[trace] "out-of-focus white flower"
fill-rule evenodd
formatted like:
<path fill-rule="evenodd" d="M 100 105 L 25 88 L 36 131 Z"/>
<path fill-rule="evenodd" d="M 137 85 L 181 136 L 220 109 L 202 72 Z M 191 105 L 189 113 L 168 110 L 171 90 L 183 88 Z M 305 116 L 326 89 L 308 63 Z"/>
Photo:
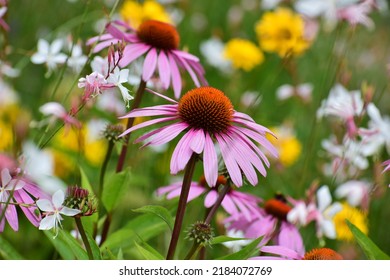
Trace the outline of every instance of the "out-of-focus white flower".
<path fill-rule="evenodd" d="M 202 42 L 200 46 L 200 50 L 202 54 L 205 58 L 207 63 L 223 72 L 223 73 L 228 74 L 233 72 L 230 61 L 226 59 L 223 55 L 224 49 L 224 44 L 219 38 L 213 37 L 206 41 Z"/>
<path fill-rule="evenodd" d="M 247 91 L 242 94 L 240 101 L 242 105 L 246 108 L 255 107 L 261 103 L 262 97 L 259 92 L 255 91 Z"/>
<path fill-rule="evenodd" d="M 103 111 L 113 113 L 117 116 L 121 116 L 126 112 L 126 108 L 122 100 L 121 100 L 116 96 L 118 95 L 111 95 L 107 94 L 106 96 L 105 94 L 100 96 L 97 100 L 96 107 Z"/>
<path fill-rule="evenodd" d="M 100 74 L 105 77 L 108 76 L 108 62 L 107 58 L 104 58 L 99 56 L 95 56 L 91 62 L 91 65 L 92 71 Z"/>
<path fill-rule="evenodd" d="M 35 64 L 41 64 L 45 63 L 47 65 L 49 74 L 56 69 L 58 64 L 62 64 L 65 63 L 67 56 L 63 53 L 61 51 L 63 44 L 63 40 L 59 39 L 54 40 L 50 45 L 45 39 L 38 39 L 38 46 L 37 53 L 32 54 L 31 61 Z"/>
<path fill-rule="evenodd" d="M 121 84 L 126 83 L 128 83 L 129 79 L 129 69 L 124 69 L 120 70 L 117 66 L 112 73 L 111 72 L 107 80 L 109 84 L 110 83 L 116 86 L 119 90 L 126 105 L 126 107 L 129 107 L 129 101 L 133 99 L 133 96 L 130 95 L 128 89 Z"/>
<path fill-rule="evenodd" d="M 293 96 L 301 97 L 300 98 L 305 101 L 308 102 L 312 99 L 311 98 L 313 87 L 310 83 L 305 83 L 299 85 L 295 87 L 291 85 L 286 84 L 279 87 L 276 92 L 277 99 L 281 100 L 285 100 Z"/>
<path fill-rule="evenodd" d="M 277 7 L 283 0 L 262 0 L 261 3 L 261 8 L 267 10 L 273 9 Z"/>
<path fill-rule="evenodd" d="M 338 186 L 335 192 L 335 196 L 340 199 L 345 198 L 350 205 L 355 207 L 357 206 L 361 206 L 364 208 L 368 208 L 369 191 L 371 190 L 372 184 L 366 181 L 350 180 Z"/>
<path fill-rule="evenodd" d="M 65 124 L 66 127 L 69 128 L 69 126 L 73 125 L 76 127 L 81 127 L 81 123 L 75 118 L 68 114 L 68 113 L 64 107 L 59 103 L 55 102 L 48 102 L 41 106 L 39 109 L 42 114 L 46 116 L 49 116 L 49 122 L 51 123 L 58 119 L 62 120 Z"/>
<path fill-rule="evenodd" d="M 107 121 L 100 119 L 91 119 L 87 124 L 87 130 L 88 132 L 86 136 L 87 138 L 87 142 L 92 142 L 97 140 L 102 139 L 103 135 L 102 131 L 103 132 L 107 126 Z"/>
<path fill-rule="evenodd" d="M 288 212 L 287 217 L 287 221 L 291 223 L 296 225 L 305 226 L 311 221 L 315 218 L 316 205 L 313 203 L 306 204 L 304 201 L 297 201 L 292 209 Z"/>
<path fill-rule="evenodd" d="M 342 8 L 337 11 L 337 17 L 340 19 L 346 20 L 352 26 L 356 26 L 357 24 L 361 24 L 367 27 L 368 29 L 373 30 L 374 28 L 374 23 L 372 19 L 367 16 L 373 9 L 374 5 L 376 5 L 375 0 L 365 0 L 365 1 L 345 7 Z"/>
<path fill-rule="evenodd" d="M 79 73 L 83 67 L 87 60 L 87 56 L 82 53 L 82 49 L 80 45 L 77 44 L 73 45 L 73 46 L 71 54 L 67 61 L 67 64 L 74 72 Z"/>
<path fill-rule="evenodd" d="M 18 96 L 14 90 L 5 82 L 4 82 L 2 78 L 0 76 L 0 107 L 3 106 L 11 105 L 12 104 L 16 104 L 19 100 Z"/>
<path fill-rule="evenodd" d="M 62 205 L 65 199 L 65 195 L 62 190 L 58 190 L 58 191 L 54 193 L 52 197 L 52 201 L 45 199 L 39 199 L 36 203 L 39 209 L 45 212 L 45 217 L 41 221 L 39 227 L 40 230 L 50 230 L 54 227 L 55 233 L 54 239 L 58 235 L 58 231 L 61 226 L 61 220 L 63 220 L 62 215 L 70 216 L 74 216 L 80 213 L 81 211 L 77 209 L 72 209 Z"/>
<path fill-rule="evenodd" d="M 252 240 L 250 239 L 244 239 L 245 237 L 244 232 L 240 230 L 232 229 L 231 229 L 225 234 L 228 236 L 234 238 L 243 238 L 243 240 L 239 240 L 223 242 L 222 244 L 226 247 L 230 249 L 232 252 L 236 252 L 242 249 L 242 247 L 243 247 L 249 244 Z"/>
<path fill-rule="evenodd" d="M 13 68 L 8 64 L 0 60 L 0 74 L 2 74 L 11 78 L 19 77 L 20 71 L 21 70 Z"/>

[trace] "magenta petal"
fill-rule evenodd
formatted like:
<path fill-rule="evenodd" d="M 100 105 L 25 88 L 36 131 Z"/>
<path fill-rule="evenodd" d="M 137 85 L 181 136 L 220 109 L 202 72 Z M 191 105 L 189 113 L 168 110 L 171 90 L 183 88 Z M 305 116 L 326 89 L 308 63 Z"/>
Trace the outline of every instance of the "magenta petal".
<path fill-rule="evenodd" d="M 199 58 L 189 53 L 179 50 L 173 50 L 172 53 L 174 53 L 176 56 L 184 58 L 188 60 L 193 60 L 191 61 L 199 62 Z"/>
<path fill-rule="evenodd" d="M 182 83 L 179 69 L 178 68 L 177 64 L 174 58 L 171 54 L 168 53 L 168 58 L 170 65 L 172 80 L 173 87 L 174 91 L 175 98 L 179 99 L 179 98 L 181 94 Z"/>
<path fill-rule="evenodd" d="M 200 64 L 200 63 L 192 61 L 188 61 L 189 65 L 193 68 L 199 79 L 201 84 L 205 86 L 208 85 L 208 84 L 204 76 L 205 72 L 205 71 L 201 65 Z"/>
<path fill-rule="evenodd" d="M 190 132 L 192 134 L 192 138 L 193 138 L 190 144 L 191 149 L 196 153 L 199 154 L 203 151 L 205 143 L 205 134 L 203 130 L 202 129 L 194 130 L 196 129 L 191 129 Z"/>
<path fill-rule="evenodd" d="M 190 66 L 185 59 L 179 56 L 178 55 L 178 60 L 179 60 L 190 75 L 196 86 L 196 87 L 200 87 L 201 86 L 198 79 L 196 75 Z"/>
<path fill-rule="evenodd" d="M 158 69 L 160 78 L 164 89 L 168 89 L 170 84 L 170 81 L 171 73 L 169 61 L 164 51 L 160 51 L 160 53 L 158 59 Z"/>
<path fill-rule="evenodd" d="M 249 222 L 252 218 L 251 214 L 247 207 L 239 200 L 241 199 L 237 199 L 237 198 L 233 196 L 231 197 L 233 201 L 236 205 L 237 205 L 240 210 L 240 211 Z"/>
<path fill-rule="evenodd" d="M 288 248 L 281 246 L 263 246 L 261 249 L 262 252 L 268 253 L 275 254 L 286 257 L 290 259 L 295 259 L 297 260 L 302 259 L 303 256 L 301 256 L 296 252 Z"/>
<path fill-rule="evenodd" d="M 142 79 L 145 81 L 149 81 L 156 69 L 157 63 L 157 52 L 155 48 L 151 48 L 147 55 L 146 56 L 143 66 L 143 68 Z"/>
<path fill-rule="evenodd" d="M 124 49 L 123 54 L 123 58 L 119 61 L 119 65 L 121 68 L 125 67 L 131 63 L 133 61 L 148 51 L 151 47 L 145 44 L 141 43 L 134 43 L 136 44 L 127 45 Z"/>
<path fill-rule="evenodd" d="M 120 136 L 121 137 L 138 129 L 148 126 L 163 122 L 174 120 L 177 118 L 175 117 L 168 117 L 164 118 L 154 119 L 152 120 L 143 122 L 128 129 L 123 132 Z"/>
<path fill-rule="evenodd" d="M 188 197 L 187 202 L 191 201 L 196 198 L 198 197 L 206 191 L 206 189 L 205 188 L 200 186 L 196 184 L 191 184 L 191 185 Z"/>
<path fill-rule="evenodd" d="M 211 190 L 206 196 L 204 202 L 204 206 L 207 208 L 209 208 L 214 205 L 218 197 L 218 193 L 214 190 Z"/>
<path fill-rule="evenodd" d="M 106 31 L 110 34 L 115 38 L 119 40 L 120 41 L 124 41 L 126 37 L 126 33 L 122 31 L 115 26 L 111 23 L 108 23 L 106 26 Z"/>
<path fill-rule="evenodd" d="M 9 224 L 14 231 L 18 231 L 18 220 L 16 208 L 14 205 L 8 205 L 5 211 L 5 216 Z"/>
<path fill-rule="evenodd" d="M 176 189 L 181 187 L 181 182 L 179 182 L 168 186 L 161 187 L 156 190 L 156 195 L 158 196 L 162 196 Z M 179 183 L 179 185 L 177 184 Z"/>
<path fill-rule="evenodd" d="M 282 222 L 281 225 L 280 232 L 278 236 L 278 245 L 280 245 L 289 248 L 302 255 L 304 255 L 305 251 L 302 238 L 297 228 L 293 225 L 286 222 Z"/>
<path fill-rule="evenodd" d="M 242 181 L 241 171 L 230 150 L 229 144 L 228 146 L 225 141 L 220 135 L 216 134 L 215 136 L 220 147 L 222 156 L 230 176 L 234 184 L 238 187 L 242 186 L 243 182 Z"/>
<path fill-rule="evenodd" d="M 21 209 L 24 213 L 27 218 L 34 226 L 38 227 L 41 219 L 41 217 L 37 208 L 32 206 L 28 207 L 21 206 Z M 15 200 L 21 203 L 30 204 L 34 204 L 34 200 L 26 193 L 22 190 L 21 191 L 15 192 L 14 191 L 14 196 Z"/>
<path fill-rule="evenodd" d="M 203 163 L 205 178 L 208 185 L 212 187 L 216 185 L 218 174 L 218 160 L 213 141 L 208 133 L 206 133 L 205 136 L 204 150 L 203 157 Z"/>
<path fill-rule="evenodd" d="M 172 140 L 173 139 L 184 130 L 188 127 L 188 124 L 181 122 L 173 124 L 167 126 L 154 136 L 153 140 L 143 146 L 152 145 L 161 145 L 166 143 Z"/>
<path fill-rule="evenodd" d="M 115 45 L 120 42 L 118 39 L 113 38 L 113 39 L 108 40 L 100 42 L 94 46 L 96 47 L 93 48 L 93 52 L 95 53 L 99 52 L 104 49 L 110 46 L 112 45 L 110 44 L 114 44 Z"/>
<path fill-rule="evenodd" d="M 183 170 L 186 165 L 191 157 L 193 153 L 193 151 L 191 150 L 189 145 L 192 139 L 189 133 L 186 133 L 180 140 L 176 146 L 173 152 L 171 159 L 170 166 L 170 170 L 171 174 L 175 174 L 181 170 Z"/>
<path fill-rule="evenodd" d="M 178 106 L 177 104 L 174 104 L 170 105 L 162 105 L 147 107 L 132 110 L 127 114 L 123 116 L 119 117 L 120 119 L 134 117 L 154 116 L 169 115 L 178 115 Z"/>
<path fill-rule="evenodd" d="M 238 214 L 238 210 L 231 197 L 229 196 L 231 195 L 226 195 L 223 200 L 221 204 L 225 211 L 231 215 L 235 215 Z"/>

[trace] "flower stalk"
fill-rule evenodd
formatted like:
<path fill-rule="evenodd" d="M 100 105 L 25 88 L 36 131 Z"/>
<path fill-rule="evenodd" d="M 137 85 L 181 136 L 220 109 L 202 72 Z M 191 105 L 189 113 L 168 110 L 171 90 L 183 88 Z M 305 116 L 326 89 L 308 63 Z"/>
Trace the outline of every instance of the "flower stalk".
<path fill-rule="evenodd" d="M 81 218 L 77 216 L 74 216 L 75 220 L 78 230 L 80 234 L 85 247 L 89 258 L 91 260 L 95 259 L 93 257 L 92 250 L 87 237 L 83 226 L 81 220 Z"/>

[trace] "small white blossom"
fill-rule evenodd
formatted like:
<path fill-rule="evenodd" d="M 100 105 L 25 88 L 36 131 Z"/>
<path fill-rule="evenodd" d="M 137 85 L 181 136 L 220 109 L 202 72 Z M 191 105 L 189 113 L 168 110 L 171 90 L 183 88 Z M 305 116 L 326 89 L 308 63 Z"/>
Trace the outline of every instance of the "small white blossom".
<path fill-rule="evenodd" d="M 39 39 L 38 44 L 38 52 L 32 55 L 31 60 L 34 64 L 41 64 L 45 63 L 48 68 L 49 74 L 56 69 L 58 64 L 62 64 L 65 63 L 67 56 L 63 53 L 61 53 L 61 48 L 62 50 L 63 43 L 61 39 L 56 39 L 50 44 L 45 39 Z"/>

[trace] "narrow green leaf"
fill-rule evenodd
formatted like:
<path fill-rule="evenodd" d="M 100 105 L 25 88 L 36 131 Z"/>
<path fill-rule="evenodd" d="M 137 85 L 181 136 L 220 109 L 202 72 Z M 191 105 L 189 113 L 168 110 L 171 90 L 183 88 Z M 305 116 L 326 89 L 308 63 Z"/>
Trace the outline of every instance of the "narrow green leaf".
<path fill-rule="evenodd" d="M 85 172 L 80 165 L 81 184 L 81 187 L 88 190 L 91 194 L 93 194 L 95 193 Z"/>
<path fill-rule="evenodd" d="M 4 259 L 13 260 L 22 260 L 23 258 L 16 250 L 12 245 L 0 236 L 0 257 L 1 255 Z"/>
<path fill-rule="evenodd" d="M 258 249 L 257 247 L 260 242 L 262 238 L 263 237 L 260 237 L 254 240 L 242 249 L 240 251 L 218 258 L 218 260 L 245 260 L 252 256 Z"/>
<path fill-rule="evenodd" d="M 362 232 L 353 224 L 350 221 L 346 220 L 346 222 L 351 231 L 359 245 L 362 249 L 367 257 L 371 260 L 389 260 L 390 258 L 387 254 L 382 251 L 371 239 Z"/>
<path fill-rule="evenodd" d="M 165 259 L 161 254 L 148 244 L 144 242 L 143 241 L 142 245 L 138 244 L 135 240 L 135 244 L 137 248 L 141 255 L 143 255 L 146 260 L 163 260 Z"/>
<path fill-rule="evenodd" d="M 102 197 L 102 201 L 104 205 L 108 212 L 112 211 L 116 206 L 119 201 L 124 195 L 128 186 L 129 178 L 130 178 L 130 174 L 129 170 L 125 170 L 121 172 L 109 175 L 105 181 L 104 186 Z"/>
<path fill-rule="evenodd" d="M 101 254 L 100 249 L 96 242 L 89 233 L 89 232 L 86 231 L 87 238 L 91 248 L 92 252 L 92 253 L 94 260 L 101 260 L 102 258 Z"/>
<path fill-rule="evenodd" d="M 44 231 L 44 233 L 64 260 L 72 260 L 76 259 L 83 260 L 87 260 L 88 258 L 86 251 L 84 250 L 74 237 L 73 237 L 67 232 L 61 229 L 58 235 L 55 239 L 53 231 Z"/>
<path fill-rule="evenodd" d="M 139 213 L 143 213 L 145 214 L 150 213 L 155 215 L 159 217 L 166 222 L 171 231 L 173 230 L 174 222 L 174 220 L 169 211 L 165 208 L 161 206 L 155 205 L 148 205 L 132 210 L 133 211 Z"/>
<path fill-rule="evenodd" d="M 238 238 L 226 236 L 221 235 L 221 236 L 214 237 L 212 240 L 210 244 L 213 245 L 222 243 L 231 241 L 235 241 L 248 240 L 247 238 Z"/>

